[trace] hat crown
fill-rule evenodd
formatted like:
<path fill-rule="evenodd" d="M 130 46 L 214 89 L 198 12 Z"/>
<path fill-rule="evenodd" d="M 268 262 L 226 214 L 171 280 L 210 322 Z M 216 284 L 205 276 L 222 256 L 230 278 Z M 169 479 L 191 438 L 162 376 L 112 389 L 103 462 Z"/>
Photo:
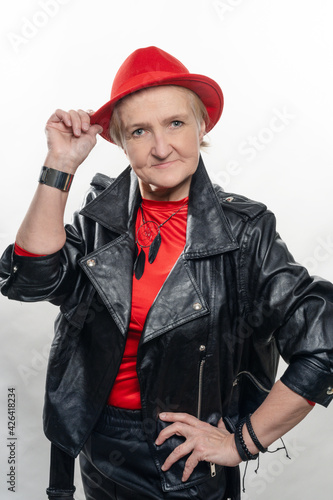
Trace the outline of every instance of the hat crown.
<path fill-rule="evenodd" d="M 145 80 L 151 82 L 156 76 L 156 82 L 164 75 L 178 75 L 189 74 L 189 70 L 176 58 L 164 51 L 154 46 L 141 48 L 130 54 L 121 66 L 116 74 L 112 87 L 111 94 L 111 99 L 122 92 L 129 84 L 129 82 L 144 83 Z"/>

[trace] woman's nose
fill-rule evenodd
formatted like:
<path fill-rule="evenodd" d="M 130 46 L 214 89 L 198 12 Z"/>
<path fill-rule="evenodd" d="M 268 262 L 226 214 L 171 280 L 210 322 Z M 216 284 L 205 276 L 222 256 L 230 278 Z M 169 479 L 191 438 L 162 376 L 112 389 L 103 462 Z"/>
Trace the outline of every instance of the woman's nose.
<path fill-rule="evenodd" d="M 164 159 L 168 157 L 172 151 L 172 147 L 168 139 L 168 137 L 166 133 L 160 132 L 154 134 L 152 148 L 152 155 L 160 159 Z"/>

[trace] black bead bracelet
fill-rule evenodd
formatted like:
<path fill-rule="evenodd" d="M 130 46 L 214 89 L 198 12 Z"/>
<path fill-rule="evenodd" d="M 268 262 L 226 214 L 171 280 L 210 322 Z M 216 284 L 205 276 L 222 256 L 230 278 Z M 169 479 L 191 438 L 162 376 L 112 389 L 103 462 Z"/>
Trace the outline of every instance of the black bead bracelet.
<path fill-rule="evenodd" d="M 243 461 L 254 460 L 258 458 L 259 453 L 255 454 L 255 455 L 250 452 L 245 443 L 243 436 L 242 430 L 245 423 L 245 422 L 244 418 L 239 424 L 236 429 L 235 436 L 235 444 L 238 452 L 240 456 Z"/>
<path fill-rule="evenodd" d="M 242 426 L 238 426 L 235 433 L 235 444 L 239 455 L 243 462 L 244 461 L 248 461 L 248 458 L 245 452 L 242 447 L 239 437 L 239 428 Z"/>

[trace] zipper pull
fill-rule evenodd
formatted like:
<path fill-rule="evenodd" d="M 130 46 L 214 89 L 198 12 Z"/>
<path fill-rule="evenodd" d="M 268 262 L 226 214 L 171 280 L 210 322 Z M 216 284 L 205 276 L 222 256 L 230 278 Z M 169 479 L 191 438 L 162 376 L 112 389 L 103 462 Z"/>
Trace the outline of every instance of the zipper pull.
<path fill-rule="evenodd" d="M 216 471 L 215 464 L 211 462 L 210 461 L 211 477 L 215 477 L 216 475 Z"/>

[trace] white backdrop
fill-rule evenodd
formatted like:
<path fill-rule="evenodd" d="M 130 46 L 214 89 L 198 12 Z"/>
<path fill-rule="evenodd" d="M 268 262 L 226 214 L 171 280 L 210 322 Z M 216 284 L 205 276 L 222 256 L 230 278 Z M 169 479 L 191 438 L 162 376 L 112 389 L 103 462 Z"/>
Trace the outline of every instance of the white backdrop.
<path fill-rule="evenodd" d="M 310 272 L 333 281 L 332 173 L 333 161 L 332 150 L 333 84 L 332 65 L 333 33 L 331 28 L 333 6 L 330 0 L 220 0 L 117 1 L 99 0 L 17 0 L 2 5 L 1 24 L 1 169 L 2 189 L 0 217 L 0 252 L 14 239 L 16 231 L 32 196 L 46 151 L 44 124 L 56 107 L 96 109 L 108 100 L 113 77 L 120 64 L 135 48 L 156 45 L 178 57 L 192 72 L 205 74 L 219 81 L 225 95 L 225 108 L 220 122 L 210 134 L 211 148 L 203 157 L 212 179 L 226 189 L 265 202 L 278 218 L 278 230 L 297 260 L 307 266 Z M 0 499 L 33 500 L 44 499 L 47 482 L 49 445 L 43 434 L 41 418 L 47 354 L 50 345 L 56 308 L 48 304 L 20 304 L 1 298 L 0 473 Z M 263 456 L 258 474 L 254 473 L 254 463 L 249 465 L 244 500 L 305 500 L 332 498 L 332 406 L 327 409 L 317 406 L 307 419 L 284 437 L 292 460 L 287 460 L 282 452 Z M 79 204 L 92 176 L 98 171 L 114 176 L 127 165 L 123 153 L 100 138 L 97 145 L 76 176 L 67 210 L 66 222 Z M 8 491 L 9 463 L 7 397 L 9 387 L 16 387 L 15 493 Z M 78 479 L 77 500 L 85 499 Z"/>

